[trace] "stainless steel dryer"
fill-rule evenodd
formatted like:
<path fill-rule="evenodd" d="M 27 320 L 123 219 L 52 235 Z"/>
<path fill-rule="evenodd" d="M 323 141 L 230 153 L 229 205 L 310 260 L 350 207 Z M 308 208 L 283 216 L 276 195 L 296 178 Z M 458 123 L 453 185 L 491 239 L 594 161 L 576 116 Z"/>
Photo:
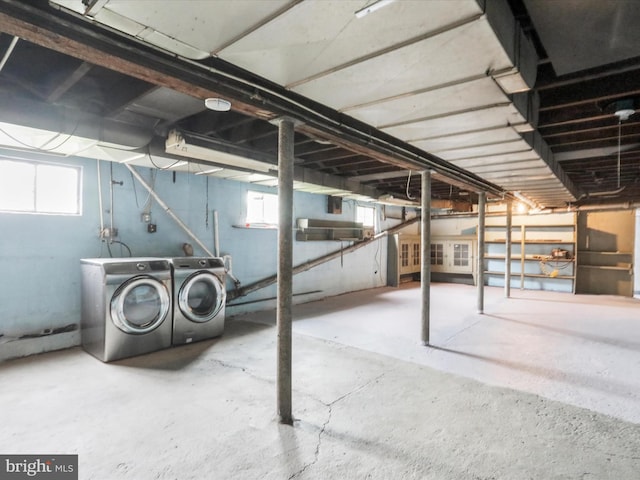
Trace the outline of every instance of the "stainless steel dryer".
<path fill-rule="evenodd" d="M 170 259 L 173 269 L 174 293 L 173 320 L 173 345 L 179 345 L 221 336 L 224 330 L 226 296 L 224 263 L 221 258 L 201 257 L 181 257 Z"/>
<path fill-rule="evenodd" d="M 82 345 L 85 350 L 104 362 L 108 362 L 124 358 L 151 352 L 170 347 L 172 327 L 171 319 L 172 295 L 171 266 L 167 259 L 155 258 L 97 258 L 81 260 L 82 301 L 81 308 L 81 327 Z"/>

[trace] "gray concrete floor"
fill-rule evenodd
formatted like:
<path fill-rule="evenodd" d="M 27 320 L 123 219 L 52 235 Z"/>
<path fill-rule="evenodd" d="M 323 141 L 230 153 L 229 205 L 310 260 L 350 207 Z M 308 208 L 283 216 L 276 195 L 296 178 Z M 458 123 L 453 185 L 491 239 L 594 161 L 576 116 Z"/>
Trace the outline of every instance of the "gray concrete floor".
<path fill-rule="evenodd" d="M 419 345 L 420 291 L 414 283 L 398 289 L 383 288 L 296 306 L 294 329 L 294 427 L 279 425 L 275 415 L 275 331 L 272 311 L 229 319 L 224 337 L 108 364 L 101 363 L 78 348 L 0 363 L 0 453 L 78 453 L 81 479 L 476 479 L 636 479 L 640 470 L 640 302 L 631 299 L 514 291 L 512 299 L 503 299 L 502 290 L 487 288 L 485 315 L 475 315 L 475 288 L 461 285 L 433 284 L 431 348 Z"/>

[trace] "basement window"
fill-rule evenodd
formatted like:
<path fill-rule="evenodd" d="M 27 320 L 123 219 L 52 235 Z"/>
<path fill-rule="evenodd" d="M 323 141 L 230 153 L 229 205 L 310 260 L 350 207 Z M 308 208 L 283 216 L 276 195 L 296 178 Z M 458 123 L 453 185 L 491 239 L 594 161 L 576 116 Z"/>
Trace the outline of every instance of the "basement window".
<path fill-rule="evenodd" d="M 356 223 L 362 223 L 363 227 L 375 227 L 375 207 L 363 206 L 356 206 Z"/>
<path fill-rule="evenodd" d="M 269 227 L 278 225 L 278 195 L 255 191 L 248 191 L 247 196 L 247 206 L 246 227 Z"/>
<path fill-rule="evenodd" d="M 0 211 L 15 213 L 25 213 L 67 215 L 80 215 L 81 211 L 81 183 L 81 167 L 63 166 L 36 162 L 0 159 Z"/>

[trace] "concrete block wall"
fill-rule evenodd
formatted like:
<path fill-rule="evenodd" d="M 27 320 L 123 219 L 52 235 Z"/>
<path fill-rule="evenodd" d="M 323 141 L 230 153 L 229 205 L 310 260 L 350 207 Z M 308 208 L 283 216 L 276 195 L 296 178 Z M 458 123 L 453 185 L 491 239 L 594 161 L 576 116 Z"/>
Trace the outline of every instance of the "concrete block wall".
<path fill-rule="evenodd" d="M 113 256 L 151 256 L 181 256 L 183 243 L 192 243 L 195 256 L 205 254 L 154 200 L 150 203 L 151 222 L 157 225 L 156 233 L 149 233 L 142 216 L 149 194 L 133 177 L 124 165 L 80 158 L 64 158 L 58 163 L 82 166 L 82 215 L 72 216 L 0 213 L 0 322 L 0 360 L 70 347 L 80 343 L 80 258 L 110 256 L 106 243 L 99 238 L 100 218 L 98 179 L 98 164 L 100 168 L 103 216 L 106 226 L 110 226 L 111 211 L 120 242 L 110 246 Z M 221 254 L 231 255 L 234 275 L 245 285 L 276 274 L 277 230 L 237 228 L 245 223 L 247 190 L 278 192 L 273 188 L 191 174 L 137 167 L 137 171 L 148 183 L 153 183 L 155 192 L 210 250 L 214 250 L 214 209 L 218 213 Z M 382 286 L 386 280 L 386 241 L 380 240 L 352 253 L 294 277 L 294 295 L 294 302 L 303 302 L 351 291 Z M 294 192 L 294 218 L 321 218 L 354 221 L 356 203 L 345 199 L 341 215 L 327 214 L 327 196 Z M 294 241 L 294 265 L 313 259 L 347 246 L 348 242 L 300 242 Z M 242 305 L 228 307 L 228 315 L 236 315 L 255 310 L 272 308 L 276 302 L 267 299 L 275 296 L 275 285 L 236 300 Z M 381 229 L 387 228 L 401 221 L 380 219 L 381 206 L 376 206 Z M 111 176 L 117 183 L 113 185 L 113 205 L 109 204 Z"/>

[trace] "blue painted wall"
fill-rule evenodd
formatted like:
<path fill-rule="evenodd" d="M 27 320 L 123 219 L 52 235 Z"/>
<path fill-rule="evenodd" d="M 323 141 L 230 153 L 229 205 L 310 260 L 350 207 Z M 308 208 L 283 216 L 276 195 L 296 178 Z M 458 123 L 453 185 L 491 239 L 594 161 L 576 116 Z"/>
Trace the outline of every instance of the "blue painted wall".
<path fill-rule="evenodd" d="M 82 216 L 62 216 L 0 213 L 0 360 L 74 346 L 80 344 L 80 258 L 109 257 L 108 245 L 99 239 L 100 215 L 98 188 L 98 164 L 94 159 L 68 158 L 54 162 L 82 166 Z M 218 211 L 221 254 L 232 256 L 233 273 L 245 286 L 276 273 L 277 232 L 273 230 L 237 228 L 245 223 L 247 190 L 253 189 L 277 194 L 277 189 L 191 174 L 135 167 L 146 181 L 154 183 L 154 190 L 168 206 L 210 250 L 214 251 L 214 229 L 213 210 Z M 157 226 L 157 233 L 149 233 L 142 217 L 148 193 L 122 164 L 100 162 L 104 222 L 109 227 L 111 211 L 109 186 L 111 177 L 122 184 L 113 184 L 113 219 L 119 232 L 118 239 L 130 249 L 133 256 L 182 256 L 182 243 L 192 243 L 195 256 L 205 254 L 154 200 L 151 205 L 151 219 Z M 303 302 L 351 291 L 382 286 L 386 278 L 386 238 L 294 277 L 294 302 Z M 344 200 L 342 214 L 327 214 L 327 196 L 295 192 L 294 197 L 294 218 L 313 218 L 354 221 L 356 202 Z M 228 316 L 274 307 L 275 302 L 268 299 L 277 295 L 274 285 L 236 300 L 243 305 L 227 307 Z M 294 246 L 294 266 L 340 249 L 340 242 L 296 242 Z M 129 256 L 128 250 L 118 244 L 111 244 L 112 256 Z M 381 220 L 381 229 L 397 224 L 399 220 Z"/>

